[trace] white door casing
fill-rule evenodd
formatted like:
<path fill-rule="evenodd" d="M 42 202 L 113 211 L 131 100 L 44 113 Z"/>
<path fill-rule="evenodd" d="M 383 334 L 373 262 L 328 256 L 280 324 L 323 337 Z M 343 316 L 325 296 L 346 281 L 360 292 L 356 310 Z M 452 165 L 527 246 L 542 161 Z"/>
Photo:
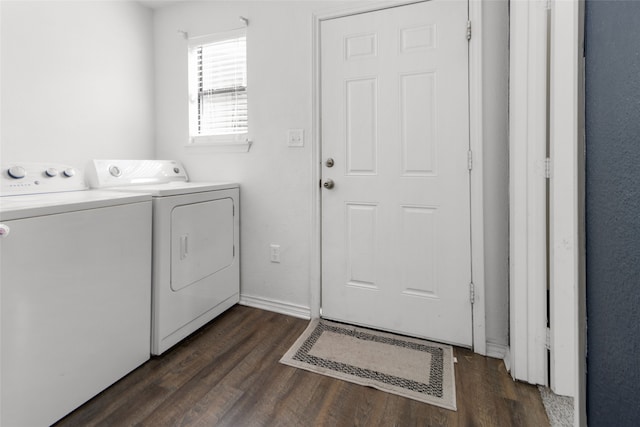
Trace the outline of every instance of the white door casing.
<path fill-rule="evenodd" d="M 322 189 L 322 308 L 324 317 L 468 346 L 472 345 L 472 307 L 469 294 L 471 280 L 470 187 L 468 158 L 469 142 L 468 42 L 465 31 L 468 17 L 467 3 L 430 1 L 321 22 L 322 176 L 335 182 L 334 189 Z M 327 167 L 324 162 L 329 158 L 334 158 L 334 167 Z"/>
<path fill-rule="evenodd" d="M 550 295 L 549 299 L 550 345 L 550 387 L 556 394 L 574 396 L 576 421 L 586 416 L 584 405 L 585 392 L 583 383 L 585 366 L 584 339 L 584 286 L 583 276 L 584 258 L 584 208 L 583 204 L 584 178 L 584 142 L 583 80 L 584 72 L 583 51 L 583 35 L 584 10 L 580 1 L 552 2 L 550 26 L 550 120 L 549 124 L 550 136 L 549 228 L 549 261 Z"/>
<path fill-rule="evenodd" d="M 547 29 L 548 16 L 545 2 L 539 1 L 511 2 L 510 11 L 510 58 L 509 135 L 510 215 L 509 293 L 510 307 L 510 368 L 512 376 L 516 379 L 536 384 L 547 385 L 547 350 L 545 345 L 547 321 L 547 219 L 545 162 L 547 139 Z"/>

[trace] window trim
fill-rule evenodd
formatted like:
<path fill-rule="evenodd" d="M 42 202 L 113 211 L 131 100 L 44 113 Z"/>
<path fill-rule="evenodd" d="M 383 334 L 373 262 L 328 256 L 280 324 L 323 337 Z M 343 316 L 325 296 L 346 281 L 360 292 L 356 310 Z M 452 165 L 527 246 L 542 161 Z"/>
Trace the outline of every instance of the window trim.
<path fill-rule="evenodd" d="M 188 102 L 189 112 L 188 117 L 189 133 L 188 140 L 184 147 L 219 147 L 226 151 L 248 151 L 251 145 L 248 132 L 234 134 L 220 135 L 197 135 L 196 126 L 196 119 L 198 115 L 198 96 L 197 79 L 193 78 L 194 71 L 197 67 L 196 61 L 197 57 L 195 52 L 199 46 L 248 35 L 246 28 L 241 28 L 207 35 L 192 37 L 188 39 Z"/>

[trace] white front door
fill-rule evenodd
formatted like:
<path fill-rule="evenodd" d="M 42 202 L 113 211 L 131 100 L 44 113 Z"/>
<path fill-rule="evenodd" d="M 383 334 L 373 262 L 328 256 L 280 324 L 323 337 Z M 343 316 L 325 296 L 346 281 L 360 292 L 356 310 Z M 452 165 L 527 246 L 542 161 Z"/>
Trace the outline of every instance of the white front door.
<path fill-rule="evenodd" d="M 431 1 L 323 21 L 321 25 L 322 203 L 322 317 L 467 346 L 472 346 L 472 309 L 469 293 L 471 279 L 469 137 L 467 1 Z"/>

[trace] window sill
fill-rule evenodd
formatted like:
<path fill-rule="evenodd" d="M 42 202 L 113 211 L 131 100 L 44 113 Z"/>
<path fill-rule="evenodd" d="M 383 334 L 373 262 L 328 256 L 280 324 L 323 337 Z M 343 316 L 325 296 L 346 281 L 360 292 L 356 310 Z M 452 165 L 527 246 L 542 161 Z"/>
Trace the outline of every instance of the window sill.
<path fill-rule="evenodd" d="M 185 148 L 191 150 L 198 149 L 203 151 L 219 153 L 245 153 L 249 151 L 253 142 L 249 140 L 244 141 L 235 142 L 193 142 L 185 145 Z"/>

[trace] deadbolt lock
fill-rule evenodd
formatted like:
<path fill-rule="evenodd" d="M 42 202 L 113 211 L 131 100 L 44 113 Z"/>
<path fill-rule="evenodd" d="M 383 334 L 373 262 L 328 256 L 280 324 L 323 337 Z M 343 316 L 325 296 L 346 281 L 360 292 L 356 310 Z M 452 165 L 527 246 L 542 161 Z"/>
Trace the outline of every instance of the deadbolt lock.
<path fill-rule="evenodd" d="M 332 158 L 328 158 L 325 163 L 326 167 L 330 168 L 334 166 L 334 159 Z"/>

